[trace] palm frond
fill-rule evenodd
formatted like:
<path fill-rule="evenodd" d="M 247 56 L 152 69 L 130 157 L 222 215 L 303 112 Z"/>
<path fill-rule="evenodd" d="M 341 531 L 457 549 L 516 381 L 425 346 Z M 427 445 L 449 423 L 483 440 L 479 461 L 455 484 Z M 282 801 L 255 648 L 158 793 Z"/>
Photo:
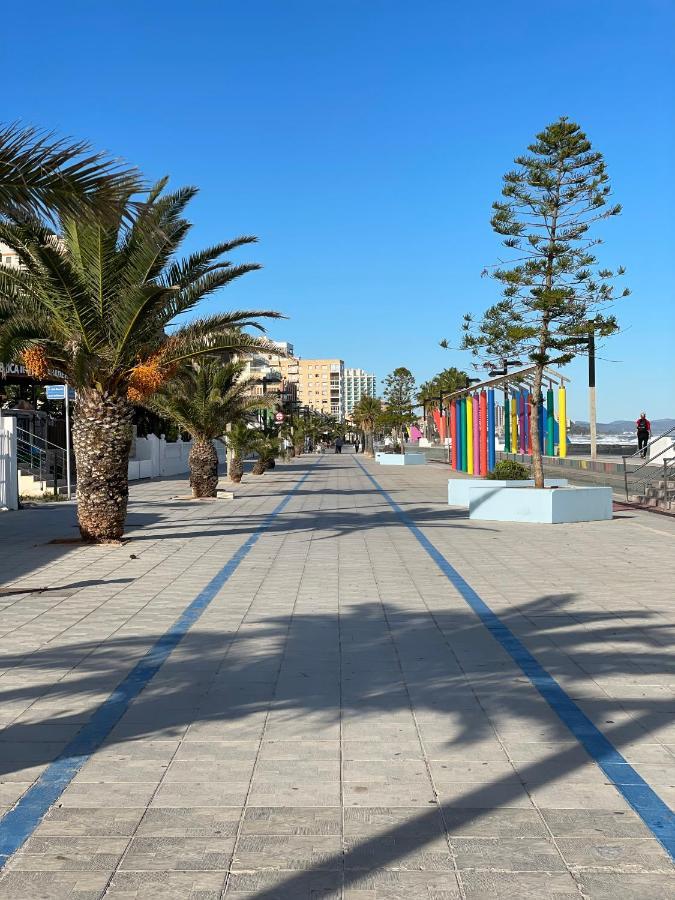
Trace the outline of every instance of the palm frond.
<path fill-rule="evenodd" d="M 194 436 L 211 439 L 218 437 L 224 433 L 228 424 L 244 421 L 250 412 L 269 403 L 268 398 L 250 394 L 255 379 L 241 379 L 242 363 L 225 362 L 213 356 L 199 363 L 186 363 L 179 368 L 161 390 L 147 399 L 144 404 L 154 412 L 173 421 Z"/>
<path fill-rule="evenodd" d="M 251 263 L 217 269 L 209 272 L 171 294 L 166 306 L 161 315 L 163 325 L 168 326 L 180 315 L 190 312 L 205 298 L 246 273 L 262 268 L 259 264 Z M 167 287 L 171 286 L 168 281 L 164 281 Z"/>
<path fill-rule="evenodd" d="M 220 259 L 224 254 L 244 245 L 257 242 L 257 236 L 242 236 L 229 241 L 221 243 L 192 254 L 185 260 L 175 262 L 166 269 L 165 279 L 169 284 L 181 287 L 186 287 L 200 277 L 217 268 L 229 268 L 231 263 Z"/>
<path fill-rule="evenodd" d="M 52 133 L 14 123 L 0 127 L 0 212 L 11 216 L 24 210 L 54 222 L 59 213 L 81 214 L 86 211 L 104 217 L 142 187 L 137 171 L 92 150 L 87 142 L 56 138 Z"/>
<path fill-rule="evenodd" d="M 200 319 L 175 330 L 169 327 L 178 315 L 193 310 L 199 301 L 248 271 L 258 268 L 255 264 L 236 266 L 223 258 L 225 252 L 255 240 L 249 235 L 213 245 L 179 262 L 175 257 L 190 226 L 183 212 L 197 190 L 189 187 L 163 195 L 164 181 L 155 186 L 144 203 L 112 222 L 64 214 L 59 217 L 61 232 L 57 235 L 37 220 L 0 221 L 0 240 L 10 246 L 19 257 L 20 268 L 0 267 L 0 332 L 7 327 L 7 346 L 29 339 L 28 324 L 32 315 L 38 321 L 49 320 L 49 338 L 70 352 L 64 365 L 78 386 L 126 393 L 131 387 L 139 397 L 170 369 L 195 357 L 253 352 L 279 352 L 273 344 L 243 329 L 265 331 L 260 319 L 280 317 L 271 310 L 238 310 Z M 8 324 L 16 314 L 15 330 Z"/>
<path fill-rule="evenodd" d="M 210 355 L 219 354 L 232 355 L 258 352 L 269 353 L 278 353 L 278 347 L 267 339 L 258 337 L 227 327 L 222 327 L 219 315 L 195 320 L 173 332 L 168 338 L 162 350 L 162 359 L 167 364 L 175 364 Z"/>

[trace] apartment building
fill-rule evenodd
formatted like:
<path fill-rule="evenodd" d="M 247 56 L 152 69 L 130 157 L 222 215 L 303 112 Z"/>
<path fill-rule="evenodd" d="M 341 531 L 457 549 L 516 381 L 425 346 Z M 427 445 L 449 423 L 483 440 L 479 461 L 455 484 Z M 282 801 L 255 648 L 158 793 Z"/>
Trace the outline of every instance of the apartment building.
<path fill-rule="evenodd" d="M 350 418 L 354 407 L 363 396 L 370 396 L 375 397 L 377 393 L 377 380 L 375 375 L 359 368 L 346 368 L 344 371 L 344 398 L 345 414 L 346 418 Z"/>
<path fill-rule="evenodd" d="M 19 258 L 15 251 L 0 242 L 0 261 L 6 266 L 19 267 Z"/>
<path fill-rule="evenodd" d="M 284 378 L 297 384 L 298 400 L 301 406 L 306 406 L 313 410 L 343 419 L 345 414 L 344 401 L 344 362 L 339 359 L 308 359 L 292 358 L 280 359 L 280 368 Z"/>
<path fill-rule="evenodd" d="M 282 372 L 281 360 L 288 361 L 286 355 L 292 358 L 294 347 L 289 342 L 273 341 L 273 345 L 278 348 L 279 353 L 269 352 L 257 352 L 241 359 L 245 366 L 241 377 L 248 378 L 254 378 L 259 382 L 253 391 L 257 394 L 277 394 L 277 403 L 281 406 L 293 403 L 298 399 L 296 378 L 289 379 L 287 371 Z"/>

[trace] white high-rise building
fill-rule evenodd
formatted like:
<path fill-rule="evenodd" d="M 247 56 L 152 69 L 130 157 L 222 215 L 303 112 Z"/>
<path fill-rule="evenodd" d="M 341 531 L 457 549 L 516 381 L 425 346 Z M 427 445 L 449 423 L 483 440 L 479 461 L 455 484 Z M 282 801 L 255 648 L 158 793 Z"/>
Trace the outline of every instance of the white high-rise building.
<path fill-rule="evenodd" d="M 375 397 L 377 392 L 377 380 L 375 375 L 359 368 L 344 368 L 344 407 L 346 417 L 350 417 L 354 407 L 363 396 L 370 396 Z"/>

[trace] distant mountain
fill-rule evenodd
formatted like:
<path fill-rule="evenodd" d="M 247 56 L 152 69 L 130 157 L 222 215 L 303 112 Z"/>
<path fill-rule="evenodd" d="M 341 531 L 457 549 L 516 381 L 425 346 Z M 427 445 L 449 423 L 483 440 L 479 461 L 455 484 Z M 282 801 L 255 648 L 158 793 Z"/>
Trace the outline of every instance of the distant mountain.
<path fill-rule="evenodd" d="M 609 423 L 597 423 L 597 432 L 600 434 L 620 434 L 624 432 L 633 432 L 635 429 L 635 420 L 616 420 Z M 675 427 L 675 419 L 669 418 L 651 420 L 652 432 L 654 436 Z M 589 422 L 580 420 L 572 423 L 574 427 L 574 433 L 588 433 L 589 427 Z"/>

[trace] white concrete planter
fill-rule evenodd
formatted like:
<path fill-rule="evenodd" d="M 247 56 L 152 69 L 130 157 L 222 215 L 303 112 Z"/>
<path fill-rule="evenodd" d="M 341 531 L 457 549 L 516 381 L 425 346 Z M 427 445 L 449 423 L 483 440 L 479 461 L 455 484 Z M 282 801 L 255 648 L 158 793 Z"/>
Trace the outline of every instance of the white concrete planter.
<path fill-rule="evenodd" d="M 448 480 L 448 505 L 469 507 L 470 489 L 476 486 L 527 488 L 534 486 L 534 480 L 487 480 L 481 477 L 470 477 L 466 478 L 453 478 Z M 545 478 L 545 487 L 564 487 L 568 485 L 568 479 L 553 479 Z"/>
<path fill-rule="evenodd" d="M 496 486 L 499 482 L 486 482 L 469 488 L 469 519 L 551 524 L 607 520 L 612 520 L 612 489 L 608 487 L 566 487 L 538 490 L 526 487 L 517 488 Z"/>
<path fill-rule="evenodd" d="M 419 453 L 393 454 L 381 453 L 377 453 L 375 458 L 377 462 L 383 465 L 399 466 L 408 465 L 422 465 L 426 464 L 426 458 L 425 454 Z"/>

